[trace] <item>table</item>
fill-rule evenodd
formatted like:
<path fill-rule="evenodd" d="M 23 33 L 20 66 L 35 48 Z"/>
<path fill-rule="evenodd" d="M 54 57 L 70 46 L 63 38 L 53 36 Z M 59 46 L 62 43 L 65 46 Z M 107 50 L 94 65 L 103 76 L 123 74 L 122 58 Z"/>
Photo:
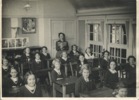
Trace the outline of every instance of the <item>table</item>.
<path fill-rule="evenodd" d="M 71 77 L 60 80 L 57 81 L 53 83 L 53 97 L 56 97 L 56 91 L 58 91 L 62 93 L 63 97 L 66 97 L 66 94 L 74 93 L 75 89 L 75 83 L 77 79 L 78 78 L 73 76 Z M 55 87 L 58 86 L 60 87 Z"/>
<path fill-rule="evenodd" d="M 113 90 L 109 88 L 105 87 L 103 87 L 101 88 L 87 92 L 83 93 L 80 93 L 81 98 L 82 97 L 86 96 L 91 97 L 113 97 L 113 93 L 112 95 Z"/>

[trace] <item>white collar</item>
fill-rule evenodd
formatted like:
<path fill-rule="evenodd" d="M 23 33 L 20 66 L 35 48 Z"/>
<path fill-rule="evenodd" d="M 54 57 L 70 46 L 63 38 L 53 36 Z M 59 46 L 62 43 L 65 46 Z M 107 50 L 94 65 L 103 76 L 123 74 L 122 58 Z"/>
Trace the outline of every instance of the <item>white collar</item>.
<path fill-rule="evenodd" d="M 63 60 L 67 61 L 67 58 L 62 57 Z"/>
<path fill-rule="evenodd" d="M 26 56 L 30 56 L 30 54 L 29 53 L 25 53 Z"/>
<path fill-rule="evenodd" d="M 41 52 L 46 56 L 47 54 L 47 52 Z"/>
<path fill-rule="evenodd" d="M 33 94 L 34 94 L 36 89 L 36 85 L 33 87 L 31 87 L 27 85 L 25 85 L 26 88 Z"/>
<path fill-rule="evenodd" d="M 18 77 L 14 77 L 16 78 L 11 77 L 11 79 L 16 85 L 18 81 Z"/>
<path fill-rule="evenodd" d="M 86 82 L 89 82 L 89 78 L 85 78 L 83 77 Z"/>
<path fill-rule="evenodd" d="M 118 71 L 114 70 L 109 69 L 109 71 L 113 74 L 118 73 L 116 72 Z"/>
<path fill-rule="evenodd" d="M 3 64 L 2 68 L 5 70 L 8 70 L 8 66 L 4 66 Z"/>
<path fill-rule="evenodd" d="M 36 62 L 41 62 L 41 60 L 39 59 L 35 59 Z"/>
<path fill-rule="evenodd" d="M 61 73 L 60 68 L 58 71 L 55 67 L 54 70 L 58 73 L 56 74 L 61 75 Z"/>

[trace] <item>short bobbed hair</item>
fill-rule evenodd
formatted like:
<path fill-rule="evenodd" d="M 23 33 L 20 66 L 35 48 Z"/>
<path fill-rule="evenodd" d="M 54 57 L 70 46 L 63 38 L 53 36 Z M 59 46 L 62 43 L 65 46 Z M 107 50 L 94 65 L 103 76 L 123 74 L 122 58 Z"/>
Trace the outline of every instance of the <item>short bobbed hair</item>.
<path fill-rule="evenodd" d="M 31 71 L 29 71 L 25 74 L 24 79 L 24 83 L 27 84 L 28 77 L 31 75 L 34 75 L 36 81 L 36 77 L 35 74 Z"/>

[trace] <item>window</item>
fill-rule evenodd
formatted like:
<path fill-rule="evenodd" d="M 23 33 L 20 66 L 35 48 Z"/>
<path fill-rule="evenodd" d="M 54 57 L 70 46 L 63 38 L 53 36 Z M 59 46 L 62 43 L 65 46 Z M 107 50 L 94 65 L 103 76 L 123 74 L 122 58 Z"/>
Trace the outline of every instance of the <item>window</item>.
<path fill-rule="evenodd" d="M 126 63 L 127 54 L 128 44 L 127 46 L 128 42 L 127 40 L 128 36 L 127 38 L 128 34 L 128 27 L 127 29 L 128 23 L 125 24 L 108 24 L 108 30 L 109 40 L 108 45 L 110 53 L 111 59 L 115 59 L 117 62 L 118 63 Z"/>
<path fill-rule="evenodd" d="M 90 31 L 90 40 L 93 41 L 102 41 L 102 35 L 101 28 L 100 24 L 91 24 L 89 25 Z"/>
<path fill-rule="evenodd" d="M 110 33 L 109 32 L 110 38 L 110 43 L 121 44 L 125 44 L 126 46 L 127 42 L 127 35 L 125 27 L 125 24 L 109 24 L 109 29 L 108 29 Z"/>
<path fill-rule="evenodd" d="M 91 47 L 92 49 L 92 53 L 93 53 L 95 57 L 101 57 L 101 56 L 103 49 L 103 37 L 102 39 L 103 35 L 103 27 L 104 23 L 103 22 L 100 22 L 96 23 L 88 23 L 87 27 L 88 25 L 88 34 L 89 36 L 87 41 L 87 45 Z"/>

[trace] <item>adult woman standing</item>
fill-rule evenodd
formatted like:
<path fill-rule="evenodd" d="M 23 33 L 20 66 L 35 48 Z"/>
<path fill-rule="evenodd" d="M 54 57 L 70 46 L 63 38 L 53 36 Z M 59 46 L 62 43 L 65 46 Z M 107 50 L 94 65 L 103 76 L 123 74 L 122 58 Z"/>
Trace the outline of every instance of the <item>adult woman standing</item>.
<path fill-rule="evenodd" d="M 56 43 L 56 49 L 57 51 L 56 58 L 59 58 L 61 55 L 62 51 L 68 51 L 69 50 L 69 46 L 67 41 L 65 39 L 65 34 L 61 32 L 58 34 L 59 38 L 59 39 Z"/>

